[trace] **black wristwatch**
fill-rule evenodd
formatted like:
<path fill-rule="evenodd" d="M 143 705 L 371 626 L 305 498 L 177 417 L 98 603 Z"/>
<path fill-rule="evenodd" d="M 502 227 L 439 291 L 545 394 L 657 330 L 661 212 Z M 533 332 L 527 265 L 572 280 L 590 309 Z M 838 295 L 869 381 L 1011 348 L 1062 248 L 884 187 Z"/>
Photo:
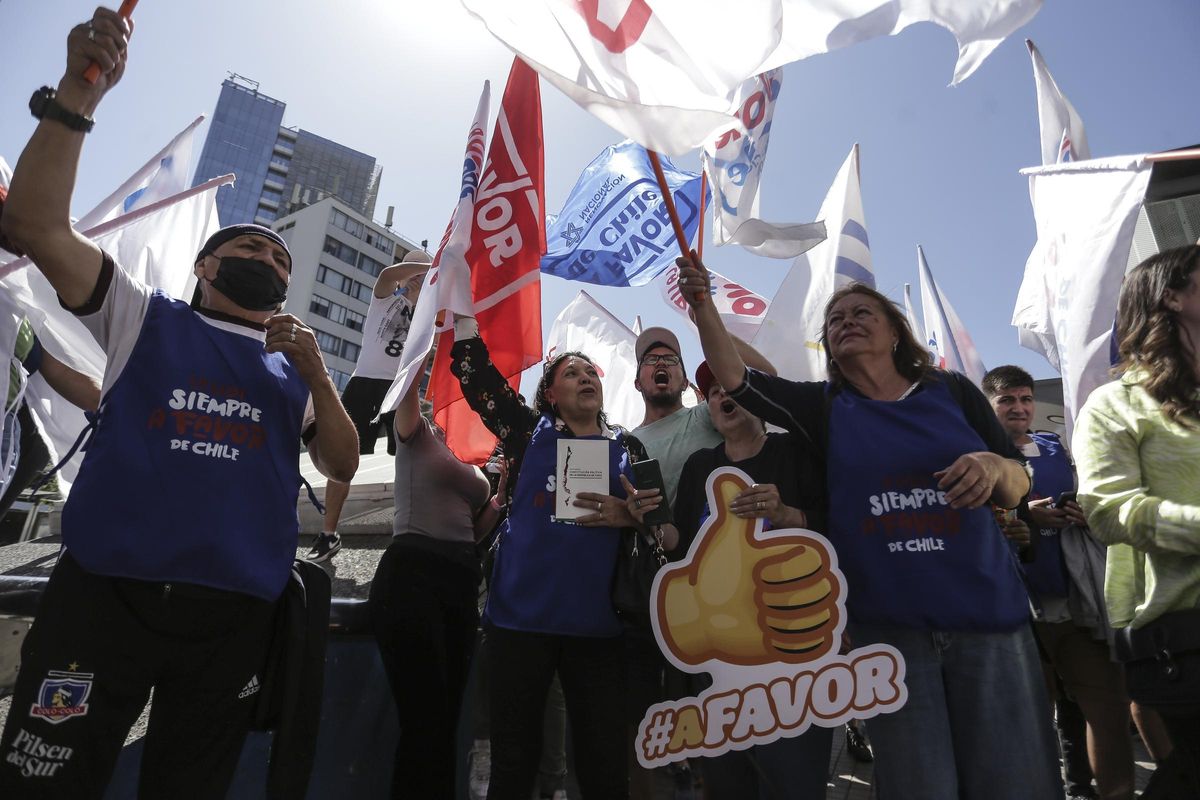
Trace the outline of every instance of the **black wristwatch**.
<path fill-rule="evenodd" d="M 95 123 L 93 118 L 69 111 L 56 101 L 56 91 L 48 86 L 44 86 L 34 92 L 29 103 L 31 114 L 38 119 L 50 119 L 58 122 L 75 131 L 89 133 L 93 128 Z"/>

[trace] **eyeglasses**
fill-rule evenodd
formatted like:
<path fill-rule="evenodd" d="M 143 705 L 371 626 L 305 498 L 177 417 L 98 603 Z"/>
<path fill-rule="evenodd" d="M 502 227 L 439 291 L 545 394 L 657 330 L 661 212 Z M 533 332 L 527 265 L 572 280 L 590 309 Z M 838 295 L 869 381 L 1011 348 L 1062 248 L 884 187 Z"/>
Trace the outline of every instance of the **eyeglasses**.
<path fill-rule="evenodd" d="M 678 366 L 681 362 L 679 356 L 672 354 L 649 354 L 643 357 L 642 364 L 652 366 L 662 365 L 665 366 Z"/>

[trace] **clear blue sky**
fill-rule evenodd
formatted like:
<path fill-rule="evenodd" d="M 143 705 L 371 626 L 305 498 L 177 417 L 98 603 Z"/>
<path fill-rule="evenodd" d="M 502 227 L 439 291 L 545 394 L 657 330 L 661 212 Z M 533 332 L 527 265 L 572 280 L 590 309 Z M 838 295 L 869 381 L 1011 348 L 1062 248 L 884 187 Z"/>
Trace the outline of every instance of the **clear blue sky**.
<path fill-rule="evenodd" d="M 1000 47 L 965 84 L 948 89 L 957 51 L 951 34 L 931 24 L 788 66 L 771 139 L 761 207 L 768 220 L 811 222 L 834 174 L 854 142 L 861 143 L 863 196 L 878 286 L 899 300 L 904 282 L 917 283 L 915 246 L 923 245 L 932 270 L 972 334 L 987 366 L 1017 362 L 1041 378 L 1055 375 L 1042 358 L 1019 347 L 1009 322 L 1025 261 L 1036 235 L 1025 180 L 1017 171 L 1040 161 L 1035 92 L 1024 37 L 1036 41 L 1057 80 L 1084 120 L 1094 157 L 1175 148 L 1200 142 L 1200 109 L 1194 82 L 1200 73 L 1200 4 L 1193 0 L 1049 0 L 1034 19 Z M 288 2 L 143 0 L 126 76 L 100 108 L 83 157 L 74 212 L 88 211 L 198 113 L 211 114 L 227 70 L 258 80 L 263 92 L 287 102 L 286 122 L 374 155 L 384 169 L 377 214 L 396 206 L 396 229 L 413 240 L 439 239 L 457 194 L 465 134 L 483 79 L 493 80 L 494 114 L 512 56 L 452 0 L 292 0 Z M 25 106 L 32 89 L 60 78 L 67 29 L 91 15 L 93 0 L 0 0 L 6 64 L 0 90 L 0 154 L 13 164 L 34 126 Z M 621 137 L 543 84 L 548 208 L 557 212 L 581 170 L 600 149 Z M 605 289 L 547 278 L 543 286 L 545 328 L 579 288 L 585 288 L 627 322 L 638 312 L 647 323 L 684 327 L 653 288 Z M 710 265 L 767 297 L 774 293 L 790 262 L 754 258 L 735 248 L 708 247 Z M 698 344 L 683 336 L 689 365 L 697 364 Z M 699 169 L 695 156 L 679 160 L 685 168 Z"/>

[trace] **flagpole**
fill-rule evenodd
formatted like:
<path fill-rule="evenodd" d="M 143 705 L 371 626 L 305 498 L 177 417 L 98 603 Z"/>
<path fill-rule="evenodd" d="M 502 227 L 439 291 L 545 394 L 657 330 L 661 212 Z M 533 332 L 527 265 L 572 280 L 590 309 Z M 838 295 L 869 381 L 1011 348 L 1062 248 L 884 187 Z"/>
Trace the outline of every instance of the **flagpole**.
<path fill-rule="evenodd" d="M 1145 160 L 1152 163 L 1194 160 L 1200 159 L 1200 148 L 1191 148 L 1191 149 L 1158 153 L 1147 156 Z"/>
<path fill-rule="evenodd" d="M 123 1 L 117 13 L 128 23 L 139 0 L 123 0 Z M 95 84 L 99 77 L 101 68 L 98 63 L 92 62 L 87 68 L 84 73 L 84 77 L 87 82 L 91 84 Z"/>
<path fill-rule="evenodd" d="M 705 200 L 707 192 L 707 172 L 702 167 L 702 179 L 700 192 L 698 230 L 696 248 L 698 256 L 702 261 L 703 258 L 704 229 L 705 211 Z"/>
<path fill-rule="evenodd" d="M 690 260 L 691 255 L 688 249 L 688 239 L 681 223 L 668 185 L 657 152 L 648 149 L 647 153 L 663 197 L 665 207 L 668 213 L 683 258 Z M 696 295 L 698 299 L 703 296 L 703 292 L 697 292 Z M 701 212 L 701 224 L 704 216 Z M 699 264 L 694 264 L 699 269 Z M 703 203 L 703 192 L 701 196 Z"/>

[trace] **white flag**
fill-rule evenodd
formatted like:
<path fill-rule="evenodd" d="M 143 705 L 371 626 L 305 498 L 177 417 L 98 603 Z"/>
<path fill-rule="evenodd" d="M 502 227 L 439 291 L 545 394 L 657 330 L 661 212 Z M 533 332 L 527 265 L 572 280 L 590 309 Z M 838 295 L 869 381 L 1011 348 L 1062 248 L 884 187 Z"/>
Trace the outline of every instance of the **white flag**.
<path fill-rule="evenodd" d="M 920 323 L 915 312 L 911 296 L 911 284 L 905 282 L 904 287 L 904 302 L 906 317 L 913 335 L 918 342 L 925 343 L 927 342 L 923 327 Z"/>
<path fill-rule="evenodd" d="M 1083 123 L 1075 109 L 1060 89 L 1048 69 L 1040 52 L 1032 41 L 1027 39 L 1026 43 L 1031 57 L 1036 88 L 1039 120 L 1042 164 L 1047 165 L 1069 161 L 1087 160 L 1091 158 Z"/>
<path fill-rule="evenodd" d="M 859 182 L 858 146 L 856 143 L 840 168 L 817 216 L 824 221 L 830 237 L 796 259 L 771 302 L 770 307 L 752 344 L 774 364 L 780 376 L 795 380 L 826 380 L 825 354 L 819 341 L 825 305 L 835 290 L 852 282 L 875 285 Z"/>
<path fill-rule="evenodd" d="M 738 88 L 754 76 L 784 64 L 879 36 L 893 34 L 916 22 L 930 21 L 949 29 L 960 43 L 954 83 L 964 80 L 1004 38 L 1034 15 L 1041 0 L 743 0 L 735 4 L 717 0 L 641 0 L 461 0 L 468 11 L 483 21 L 493 34 L 575 102 L 623 134 L 652 149 L 674 156 L 703 146 L 728 126 Z"/>
<path fill-rule="evenodd" d="M 924 255 L 922 247 L 918 246 L 917 251 L 925 329 L 928 347 L 935 353 L 936 366 L 966 374 L 978 387 L 986 373 L 986 369 L 968 332 L 947 298 L 934 279 Z"/>
<path fill-rule="evenodd" d="M 6 160 L 2 157 L 0 157 L 0 188 L 7 189 L 11 181 L 12 171 Z"/>
<path fill-rule="evenodd" d="M 622 323 L 585 291 L 580 291 L 555 319 L 547 338 L 547 360 L 558 353 L 573 351 L 582 352 L 594 361 L 600 373 L 605 409 L 609 422 L 631 429 L 640 424 L 645 412 L 643 399 L 634 386 L 637 375 L 637 363 L 635 353 L 636 334 Z"/>
<path fill-rule="evenodd" d="M 702 150 L 703 167 L 712 183 L 713 241 L 718 246 L 731 242 L 737 243 L 757 255 L 774 258 L 794 258 L 825 239 L 824 223 L 774 225 L 759 218 L 759 186 L 764 167 L 775 105 L 784 78 L 781 67 L 751 78 L 738 88 L 735 97 L 737 124 L 731 126 Z"/>
<path fill-rule="evenodd" d="M 770 303 L 766 298 L 709 269 L 709 273 L 713 294 L 713 302 L 727 330 L 747 342 L 753 340 L 766 316 Z M 688 314 L 689 307 L 678 286 L 679 268 L 673 263 L 653 280 L 664 302 L 671 307 L 694 326 Z"/>
<path fill-rule="evenodd" d="M 382 404 L 384 410 L 394 410 L 414 381 L 419 379 L 438 332 L 453 328 L 453 314 L 474 314 L 470 269 L 465 253 L 471 242 L 475 200 L 486 150 L 486 133 L 490 104 L 490 82 L 485 81 L 467 139 L 459 198 L 430 270 L 426 274 L 401 357 L 398 373 Z M 438 316 L 444 312 L 441 327 L 437 325 Z"/>
<path fill-rule="evenodd" d="M 1152 167 L 1144 155 L 1097 159 L 1023 170 L 1028 177 L 1038 239 L 1030 255 L 1011 322 L 1051 342 L 1057 354 L 1057 369 L 1061 372 L 1069 436 L 1075 415 L 1093 389 L 1109 380 L 1111 334 L 1137 217 L 1145 195 Z"/>
<path fill-rule="evenodd" d="M 192 122 L 111 194 L 78 221 L 75 226 L 79 231 L 86 231 L 117 217 L 148 206 L 184 191 L 189 186 L 189 171 L 194 133 L 205 118 L 203 114 Z"/>
<path fill-rule="evenodd" d="M 179 299 L 187 300 L 195 281 L 193 266 L 196 255 L 210 235 L 220 228 L 214 198 L 219 187 L 233 182 L 233 176 L 227 174 L 84 233 L 134 277 Z M 78 319 L 59 304 L 56 293 L 41 272 L 22 259 L 4 268 L 9 273 L 0 280 L 0 290 L 11 295 L 24 309 L 44 348 L 59 360 L 86 374 L 101 376 L 105 373 L 106 357 L 99 345 Z M 27 401 L 57 455 L 64 456 L 86 424 L 83 412 L 49 388 L 40 374 L 30 379 Z M 65 493 L 74 479 L 83 455 L 78 453 L 63 469 L 58 480 Z"/>

